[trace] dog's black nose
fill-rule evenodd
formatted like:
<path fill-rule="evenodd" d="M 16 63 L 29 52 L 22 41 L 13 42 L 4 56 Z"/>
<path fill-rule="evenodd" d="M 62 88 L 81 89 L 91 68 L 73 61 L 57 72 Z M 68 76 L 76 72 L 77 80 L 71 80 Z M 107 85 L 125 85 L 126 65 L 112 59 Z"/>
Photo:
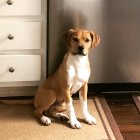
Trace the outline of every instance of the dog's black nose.
<path fill-rule="evenodd" d="M 84 49 L 84 47 L 83 46 L 79 46 L 78 49 L 78 51 L 82 52 Z"/>

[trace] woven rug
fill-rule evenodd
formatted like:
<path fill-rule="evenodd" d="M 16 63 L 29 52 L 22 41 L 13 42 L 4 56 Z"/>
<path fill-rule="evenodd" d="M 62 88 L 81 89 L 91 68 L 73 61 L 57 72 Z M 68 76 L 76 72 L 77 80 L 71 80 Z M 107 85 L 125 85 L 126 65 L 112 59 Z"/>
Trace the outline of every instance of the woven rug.
<path fill-rule="evenodd" d="M 76 113 L 77 116 L 79 121 L 81 122 L 82 128 L 77 130 L 76 129 L 72 129 L 67 122 L 64 122 L 60 120 L 52 118 L 52 124 L 49 126 L 45 126 L 41 125 L 35 117 L 33 113 L 34 109 L 32 105 L 12 105 L 0 104 L 0 139 L 3 140 L 123 140 L 122 136 L 118 128 L 110 111 L 104 98 L 100 96 L 100 98 L 96 96 L 91 99 L 88 100 L 88 102 L 89 112 L 93 115 L 94 115 L 97 120 L 97 125 L 89 125 L 85 123 L 82 117 L 80 107 L 80 101 L 78 100 L 74 100 L 74 105 Z"/>

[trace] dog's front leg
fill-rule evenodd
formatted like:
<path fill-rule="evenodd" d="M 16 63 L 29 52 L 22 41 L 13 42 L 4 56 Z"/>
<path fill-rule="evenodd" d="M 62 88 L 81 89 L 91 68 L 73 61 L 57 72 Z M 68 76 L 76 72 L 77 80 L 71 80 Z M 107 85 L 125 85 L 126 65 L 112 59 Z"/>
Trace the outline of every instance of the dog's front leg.
<path fill-rule="evenodd" d="M 67 110 L 69 118 L 69 122 L 72 128 L 76 129 L 80 129 L 81 128 L 81 124 L 80 123 L 77 119 L 75 113 L 74 106 L 73 108 L 72 98 L 70 94 L 70 92 L 67 92 L 66 96 L 65 97 L 66 104 L 67 106 Z"/>
<path fill-rule="evenodd" d="M 79 92 L 80 101 L 81 103 L 82 111 L 84 118 L 87 123 L 93 125 L 91 124 L 96 124 L 96 119 L 91 115 L 90 114 L 88 111 L 87 102 L 87 87 L 88 89 L 87 84 L 86 82 L 82 87 Z"/>

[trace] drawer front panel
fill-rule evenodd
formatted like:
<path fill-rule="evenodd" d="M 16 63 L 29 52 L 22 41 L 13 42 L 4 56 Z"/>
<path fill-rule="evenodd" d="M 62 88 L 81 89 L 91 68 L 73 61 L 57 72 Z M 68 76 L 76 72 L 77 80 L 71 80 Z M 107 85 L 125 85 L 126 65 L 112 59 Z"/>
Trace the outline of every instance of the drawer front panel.
<path fill-rule="evenodd" d="M 7 82 L 28 81 L 40 81 L 41 79 L 41 56 L 39 55 L 0 55 L 0 82 Z"/>
<path fill-rule="evenodd" d="M 41 23 L 39 22 L 7 22 L 9 23 L 0 22 L 0 50 L 13 50 L 20 49 L 18 50 L 25 49 L 40 49 L 41 43 Z"/>
<path fill-rule="evenodd" d="M 0 16 L 18 15 L 40 15 L 41 13 L 41 0 L 1 0 L 0 3 Z"/>

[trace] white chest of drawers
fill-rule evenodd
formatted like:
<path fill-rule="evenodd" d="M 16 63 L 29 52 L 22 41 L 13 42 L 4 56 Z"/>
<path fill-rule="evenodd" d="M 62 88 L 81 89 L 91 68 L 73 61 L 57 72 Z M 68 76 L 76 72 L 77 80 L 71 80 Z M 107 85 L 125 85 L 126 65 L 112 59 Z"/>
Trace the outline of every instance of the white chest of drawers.
<path fill-rule="evenodd" d="M 46 75 L 46 33 L 47 33 L 46 29 L 47 21 L 46 23 L 47 7 L 47 0 L 1 0 L 0 3 L 0 97 L 9 96 L 21 96 L 34 95 L 37 87 L 41 81 L 45 79 Z"/>

